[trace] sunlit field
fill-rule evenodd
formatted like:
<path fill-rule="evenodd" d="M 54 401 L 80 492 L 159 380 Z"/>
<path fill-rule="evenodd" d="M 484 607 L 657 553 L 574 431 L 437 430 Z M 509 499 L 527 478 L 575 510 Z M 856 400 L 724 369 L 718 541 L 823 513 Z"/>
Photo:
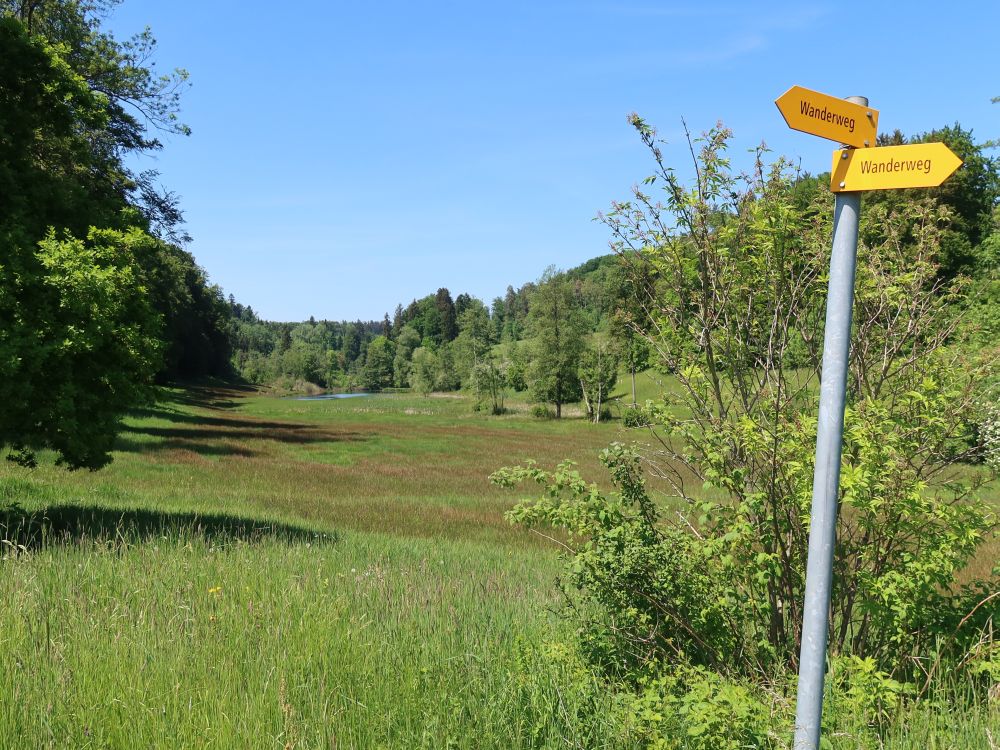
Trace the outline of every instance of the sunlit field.
<path fill-rule="evenodd" d="M 128 420 L 111 467 L 98 473 L 65 472 L 44 455 L 38 470 L 0 466 L 3 553 L 0 600 L 0 747 L 439 748 L 636 747 L 641 742 L 574 654 L 572 625 L 557 618 L 557 548 L 550 540 L 506 523 L 502 514 L 519 498 L 488 483 L 492 470 L 532 458 L 546 465 L 573 458 L 586 476 L 604 481 L 597 453 L 612 440 L 642 439 L 644 433 L 624 430 L 619 420 L 593 426 L 578 416 L 559 421 L 532 419 L 516 398 L 509 415 L 493 417 L 472 410 L 468 397 L 393 395 L 322 401 L 279 399 L 237 386 L 203 386 L 165 391 L 164 400 Z M 953 722 L 923 711 L 902 722 L 886 747 L 986 747 L 986 729 L 997 734 L 998 716 L 968 714 Z M 833 739 L 837 748 L 856 747 L 849 727 Z M 639 397 L 651 396 L 658 386 L 645 375 Z"/>
<path fill-rule="evenodd" d="M 602 744 L 600 725 L 576 718 L 586 692 L 569 664 L 562 667 L 545 654 L 571 635 L 553 616 L 556 557 L 543 539 L 508 525 L 501 514 L 517 499 L 489 485 L 489 472 L 532 456 L 547 462 L 571 456 L 596 473 L 598 450 L 615 436 L 617 426 L 488 417 L 475 414 L 463 398 L 380 396 L 339 401 L 299 401 L 258 396 L 247 389 L 206 387 L 171 391 L 163 402 L 127 422 L 111 467 L 98 473 L 66 472 L 45 456 L 38 470 L 0 468 L 0 497 L 6 511 L 0 624 L 0 745 L 7 747 L 523 747 Z"/>

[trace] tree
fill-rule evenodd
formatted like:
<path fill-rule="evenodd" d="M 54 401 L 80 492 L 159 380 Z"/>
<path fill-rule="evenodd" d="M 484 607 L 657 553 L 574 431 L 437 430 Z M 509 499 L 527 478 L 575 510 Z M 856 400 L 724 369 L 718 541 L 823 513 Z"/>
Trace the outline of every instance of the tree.
<path fill-rule="evenodd" d="M 434 305 L 437 312 L 440 328 L 440 338 L 436 343 L 446 343 L 452 341 L 456 337 L 458 332 L 456 307 L 447 288 L 439 288 L 434 298 Z"/>
<path fill-rule="evenodd" d="M 491 415 L 502 415 L 505 410 L 505 399 L 508 386 L 506 375 L 506 365 L 495 357 L 487 357 L 475 364 L 470 375 L 472 387 L 477 397 L 477 410 L 485 401 L 489 403 Z"/>
<path fill-rule="evenodd" d="M 525 358 L 525 347 L 516 341 L 511 341 L 507 348 L 507 365 L 506 372 L 508 385 L 515 391 L 520 392 L 527 390 L 528 386 L 527 378 L 528 370 L 528 365 Z"/>
<path fill-rule="evenodd" d="M 368 346 L 365 357 L 365 363 L 362 374 L 364 388 L 376 392 L 392 386 L 393 380 L 393 364 L 395 353 L 395 344 L 384 336 L 380 335 L 373 339 Z"/>
<path fill-rule="evenodd" d="M 278 339 L 276 350 L 280 353 L 283 353 L 291 348 L 293 341 L 291 333 L 292 328 L 290 324 L 281 324 Z"/>
<path fill-rule="evenodd" d="M 470 297 L 464 304 L 464 308 L 459 318 L 459 332 L 453 344 L 458 372 L 463 379 L 468 376 L 476 365 L 483 361 L 490 351 L 492 328 L 487 310 L 480 300 Z"/>
<path fill-rule="evenodd" d="M 491 338 L 494 342 L 498 342 L 502 341 L 505 326 L 504 313 L 504 303 L 501 297 L 496 297 L 492 300 L 489 311 L 491 330 Z"/>
<path fill-rule="evenodd" d="M 191 254 L 173 244 L 146 234 L 145 241 L 133 243 L 132 250 L 142 270 L 142 280 L 153 308 L 162 318 L 161 336 L 164 342 L 163 364 L 157 378 L 164 383 L 179 378 L 192 378 L 206 375 L 223 376 L 230 374 L 230 360 L 232 352 L 232 310 L 224 299 L 220 288 L 209 284 L 206 276 Z"/>
<path fill-rule="evenodd" d="M 950 209 L 948 224 L 941 235 L 938 262 L 938 276 L 949 281 L 960 274 L 973 274 L 977 272 L 976 249 L 989 232 L 993 209 L 1000 198 L 1000 160 L 985 153 L 990 144 L 976 144 L 972 132 L 957 123 L 907 138 L 899 131 L 879 137 L 879 145 L 898 145 L 909 143 L 944 142 L 963 162 L 962 167 L 939 187 L 928 190 L 915 190 L 873 191 L 866 196 L 867 206 L 883 205 L 899 214 L 907 204 L 931 197 Z M 868 226 L 871 242 L 885 241 L 885 236 L 879 226 Z M 903 238 L 912 238 L 913 228 L 907 228 Z"/>
<path fill-rule="evenodd" d="M 519 507 L 512 517 L 530 524 L 551 523 L 570 532 L 569 597 L 583 620 L 584 643 L 596 664 L 609 673 L 629 680 L 683 663 L 743 680 L 763 681 L 795 666 L 799 648 L 815 440 L 821 339 L 833 204 L 828 191 L 808 213 L 797 210 L 793 174 L 783 160 L 765 166 L 762 150 L 750 175 L 735 176 L 724 155 L 731 133 L 721 128 L 705 134 L 694 154 L 695 184 L 686 187 L 667 165 L 653 130 L 635 115 L 631 120 L 655 159 L 656 171 L 643 185 L 661 185 L 662 196 L 649 195 L 644 186 L 602 218 L 613 234 L 614 249 L 649 269 L 658 282 L 647 292 L 655 302 L 647 337 L 662 369 L 676 374 L 676 388 L 664 393 L 654 413 L 653 448 L 613 446 L 604 455 L 618 492 L 606 495 L 566 465 L 551 474 L 532 466 L 499 473 L 500 483 L 530 480 L 546 485 L 546 497 Z M 969 419 L 979 386 L 995 365 L 962 359 L 961 351 L 947 346 L 956 332 L 955 305 L 963 286 L 940 280 L 936 260 L 950 210 L 927 198 L 897 208 L 876 203 L 862 213 L 863 237 L 886 237 L 859 247 L 852 350 L 830 626 L 832 656 L 851 654 L 883 675 L 927 686 L 925 667 L 947 655 L 967 668 L 984 654 L 979 636 L 1000 613 L 997 573 L 963 583 L 962 570 L 994 532 L 994 513 L 973 493 L 978 480 L 961 463 L 977 454 Z M 664 515 L 665 502 L 645 486 L 644 467 L 666 485 L 682 511 Z M 786 361 L 796 330 L 806 338 L 807 368 L 788 369 Z"/>
<path fill-rule="evenodd" d="M 119 225 L 122 203 L 117 194 L 118 186 L 102 176 L 116 173 L 116 160 L 92 148 L 88 133 L 100 134 L 109 124 L 102 98 L 87 87 L 86 82 L 72 72 L 55 48 L 40 39 L 31 37 L 17 20 L 0 15 L 0 50 L 6 63 L 0 71 L 0 87 L 5 103 L 0 109 L 0 127 L 5 136 L 0 140 L 0 193 L 5 197 L 0 207 L 0 223 L 5 243 L 14 243 L 19 247 L 33 246 L 45 236 L 49 227 L 60 227 L 82 238 L 90 225 Z"/>
<path fill-rule="evenodd" d="M 533 353 L 529 377 L 529 384 L 532 396 L 536 401 L 552 403 L 556 409 L 556 417 L 560 419 L 563 404 L 579 400 L 581 392 L 577 370 L 584 343 L 585 324 L 572 290 L 563 277 L 550 268 L 545 272 L 532 296 L 529 317 L 529 329 L 534 338 Z"/>
<path fill-rule="evenodd" d="M 462 380 L 456 364 L 453 344 L 448 343 L 441 346 L 437 351 L 437 358 L 438 368 L 434 388 L 440 391 L 454 391 L 461 388 Z"/>
<path fill-rule="evenodd" d="M 410 384 L 417 392 L 426 397 L 434 390 L 438 372 L 438 364 L 437 357 L 431 348 L 419 347 L 413 352 L 412 367 L 410 374 Z"/>
<path fill-rule="evenodd" d="M 136 260 L 137 251 L 152 242 L 137 211 L 122 198 L 118 154 L 98 146 L 110 135 L 107 99 L 91 89 L 62 56 L 63 50 L 31 35 L 4 5 L 0 23 L 0 95 L 4 100 L 0 115 L 0 247 L 0 396 L 4 404 L 0 419 L 0 443 L 13 447 L 16 460 L 31 464 L 35 448 L 54 448 L 65 466 L 96 469 L 106 464 L 122 415 L 150 397 L 150 379 L 160 362 L 160 322 L 146 300 L 145 275 Z"/>
<path fill-rule="evenodd" d="M 125 164 L 127 155 L 157 150 L 162 146 L 150 131 L 188 133 L 176 116 L 186 72 L 155 76 L 150 60 L 156 44 L 149 30 L 123 43 L 100 29 L 100 20 L 112 2 L 17 2 L 2 0 L 0 4 L 0 57 L 6 61 L 0 72 L 0 196 L 0 243 L 5 250 L 0 271 L 0 327 L 6 334 L 0 344 L 7 367 L 0 366 L 0 378 L 19 378 L 52 364 L 58 350 L 61 372 L 49 378 L 79 402 L 77 417 L 70 418 L 69 408 L 41 409 L 48 396 L 25 383 L 8 384 L 22 400 L 12 410 L 35 409 L 35 418 L 61 420 L 47 425 L 19 423 L 20 438 L 10 422 L 1 429 L 4 441 L 15 445 L 57 447 L 65 464 L 95 468 L 109 461 L 107 452 L 122 413 L 149 397 L 147 364 L 156 362 L 158 379 L 229 373 L 232 309 L 190 256 L 175 243 L 184 239 L 175 195 L 159 191 L 154 171 L 135 173 Z M 150 339 L 138 348 L 105 346 L 95 326 L 121 323 L 123 342 L 130 341 L 129 322 L 119 319 L 120 309 L 133 309 L 132 294 L 139 289 L 147 296 L 133 322 Z M 86 308 L 68 330 L 58 314 L 73 307 L 76 293 L 93 295 L 92 304 L 119 305 L 119 310 Z M 80 247 L 84 249 L 71 276 L 59 275 L 68 264 L 60 248 Z M 67 346 L 49 335 L 92 341 L 93 349 Z M 103 351 L 103 374 L 97 383 L 92 357 Z M 117 284 L 127 276 L 135 289 L 126 294 Z M 102 409 L 83 405 L 101 392 Z M 30 319 L 35 327 L 30 338 L 19 329 Z M 62 306 L 53 306 L 53 287 L 63 296 Z M 47 381 L 35 381 L 34 388 L 48 388 Z M 114 395 L 103 392 L 114 384 Z"/>
<path fill-rule="evenodd" d="M 469 306 L 480 301 L 466 293 L 460 293 L 455 299 L 454 305 L 455 309 L 456 319 L 460 320 L 462 315 Z"/>
<path fill-rule="evenodd" d="M 344 373 L 340 366 L 339 360 L 336 350 L 332 349 L 325 350 L 324 379 L 327 388 L 342 386 Z"/>
<path fill-rule="evenodd" d="M 649 326 L 651 300 L 647 296 L 649 290 L 653 288 L 653 280 L 650 276 L 648 266 L 625 266 L 626 258 L 607 281 L 612 308 L 610 312 L 609 326 L 613 352 L 630 373 L 632 404 L 636 405 L 636 373 L 649 368 L 650 348 L 646 340 L 646 332 Z"/>
<path fill-rule="evenodd" d="M 393 365 L 395 387 L 404 387 L 409 383 L 411 373 L 413 352 L 419 347 L 421 342 L 419 334 L 411 324 L 405 324 L 402 328 L 397 330 L 396 349 Z"/>
<path fill-rule="evenodd" d="M 348 323 L 345 328 L 343 346 L 342 350 L 344 355 L 344 369 L 346 369 L 360 357 L 363 337 L 360 322 L 355 323 Z"/>
<path fill-rule="evenodd" d="M 589 418 L 595 423 L 600 422 L 602 406 L 617 382 L 618 362 L 610 347 L 599 341 L 594 346 L 585 348 L 580 358 L 578 374 L 583 397 Z"/>
<path fill-rule="evenodd" d="M 126 233 L 92 229 L 85 240 L 50 232 L 33 253 L 17 252 L 5 258 L 0 270 L 0 373 L 0 444 L 12 447 L 12 458 L 25 465 L 34 465 L 34 450 L 50 448 L 59 452 L 59 462 L 71 468 L 99 469 L 107 464 L 124 413 L 151 399 L 150 381 L 159 363 L 159 321 L 148 302 L 131 246 L 148 241 L 148 235 L 136 229 Z"/>
<path fill-rule="evenodd" d="M 517 295 L 512 286 L 508 285 L 505 294 L 503 302 L 504 313 L 503 317 L 504 321 L 504 336 L 513 341 L 519 340 L 522 332 L 519 323 L 518 311 L 519 312 Z"/>
<path fill-rule="evenodd" d="M 324 359 L 321 348 L 301 341 L 294 341 L 290 348 L 283 352 L 281 359 L 281 374 L 289 376 L 295 379 L 326 386 L 326 375 L 328 363 Z"/>
<path fill-rule="evenodd" d="M 404 317 L 409 322 L 420 332 L 422 339 L 426 345 L 438 346 L 445 340 L 442 333 L 442 319 L 435 295 L 429 295 L 411 303 Z"/>
<path fill-rule="evenodd" d="M 146 227 L 168 240 L 179 241 L 187 238 L 178 228 L 183 219 L 175 195 L 158 189 L 156 170 L 133 173 L 121 159 L 125 154 L 157 151 L 163 145 L 149 130 L 185 135 L 191 130 L 178 119 L 180 98 L 187 85 L 188 72 L 179 68 L 166 75 L 157 75 L 150 61 L 155 54 L 156 42 L 149 28 L 123 42 L 101 28 L 101 20 L 119 0 L 50 0 L 46 1 L 0 0 L 0 13 L 7 23 L 16 22 L 30 36 L 60 50 L 58 56 L 63 69 L 90 91 L 98 102 L 103 124 L 90 132 L 86 142 L 87 155 L 79 151 L 75 158 L 102 162 L 107 168 L 87 174 L 80 170 L 75 176 L 88 186 L 84 192 L 91 199 L 102 193 L 120 204 L 123 200 L 139 211 Z M 55 222 L 55 226 L 70 226 Z"/>

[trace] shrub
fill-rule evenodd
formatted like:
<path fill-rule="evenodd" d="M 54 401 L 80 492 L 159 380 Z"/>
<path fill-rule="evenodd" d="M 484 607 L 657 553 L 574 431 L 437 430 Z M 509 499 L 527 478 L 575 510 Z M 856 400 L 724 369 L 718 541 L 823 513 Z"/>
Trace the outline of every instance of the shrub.
<path fill-rule="evenodd" d="M 630 428 L 640 428 L 652 426 L 653 422 L 647 409 L 641 405 L 635 404 L 625 406 L 621 412 L 623 426 Z"/>
<path fill-rule="evenodd" d="M 506 364 L 491 357 L 487 357 L 473 366 L 470 376 L 471 386 L 476 396 L 475 410 L 488 410 L 493 415 L 501 415 L 505 413 L 505 400 L 509 386 L 506 375 Z"/>
<path fill-rule="evenodd" d="M 652 130 L 636 117 L 634 123 L 657 161 L 656 180 L 665 186 L 665 205 L 636 189 L 634 202 L 618 203 L 605 219 L 631 264 L 647 269 L 650 322 L 645 326 L 662 370 L 674 373 L 679 387 L 643 411 L 653 426 L 654 448 L 610 447 L 602 457 L 615 485 L 611 494 L 586 481 L 567 463 L 550 472 L 531 465 L 498 471 L 493 480 L 506 487 L 528 480 L 542 488 L 540 499 L 522 501 L 508 516 L 517 523 L 553 526 L 566 532 L 566 568 L 561 580 L 568 615 L 579 621 L 582 648 L 605 678 L 640 691 L 642 678 L 691 668 L 710 670 L 733 683 L 783 687 L 798 658 L 813 476 L 821 337 L 830 236 L 830 194 L 817 188 L 811 206 L 800 207 L 793 194 L 796 179 L 781 160 L 768 168 L 761 159 L 750 177 L 733 176 L 723 155 L 730 134 L 722 128 L 706 134 L 697 162 L 698 185 L 687 189 L 665 165 Z M 995 513 L 973 493 L 980 477 L 959 465 L 976 454 L 969 416 L 984 369 L 959 367 L 949 343 L 956 329 L 952 311 L 963 287 L 937 281 L 936 257 L 949 212 L 928 200 L 870 211 L 862 224 L 843 454 L 830 635 L 831 654 L 856 658 L 845 674 L 864 690 L 926 683 L 928 663 L 970 666 L 990 621 L 1000 615 L 997 574 L 969 582 L 963 570 L 995 532 Z M 656 474 L 668 497 L 653 497 L 646 488 L 644 472 Z M 806 366 L 789 370 L 791 356 Z M 872 712 L 888 710 L 880 697 Z"/>
<path fill-rule="evenodd" d="M 698 750 L 743 750 L 747 748 L 776 749 L 785 747 L 785 735 L 790 732 L 791 725 L 787 702 L 777 695 L 767 693 L 753 684 L 731 680 L 709 669 L 682 667 L 642 680 L 639 690 L 625 706 L 633 723 L 638 726 L 647 748 Z M 778 733 L 775 729 L 787 725 L 789 731 Z M 775 713 L 786 714 L 776 720 Z"/>

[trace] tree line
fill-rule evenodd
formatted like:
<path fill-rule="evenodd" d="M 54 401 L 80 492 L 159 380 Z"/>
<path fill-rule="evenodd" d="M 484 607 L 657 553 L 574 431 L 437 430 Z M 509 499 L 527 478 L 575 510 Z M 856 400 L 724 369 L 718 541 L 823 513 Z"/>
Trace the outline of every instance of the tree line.
<path fill-rule="evenodd" d="M 583 400 L 591 418 L 599 419 L 623 361 L 633 376 L 646 367 L 646 346 L 633 334 L 638 311 L 627 275 L 615 255 L 597 257 L 567 272 L 548 271 L 536 282 L 530 282 L 493 299 L 490 305 L 465 292 L 453 298 L 447 287 L 396 308 L 391 318 L 387 312 L 382 321 L 337 322 L 312 319 L 299 323 L 266 322 L 231 297 L 233 358 L 237 371 L 249 381 L 261 383 L 292 381 L 289 385 L 313 383 L 321 387 L 378 391 L 394 388 L 411 388 L 418 392 L 472 390 L 479 398 L 479 405 L 501 413 L 506 391 L 530 391 L 533 400 L 552 405 L 556 417 L 561 416 L 563 405 Z"/>

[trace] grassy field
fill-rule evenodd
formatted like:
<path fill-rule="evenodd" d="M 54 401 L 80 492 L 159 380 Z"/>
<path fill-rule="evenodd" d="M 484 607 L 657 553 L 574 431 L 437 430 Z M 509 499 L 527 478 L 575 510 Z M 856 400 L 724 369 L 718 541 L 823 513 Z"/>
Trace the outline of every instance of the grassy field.
<path fill-rule="evenodd" d="M 616 718 L 613 702 L 570 655 L 571 627 L 554 616 L 557 559 L 549 542 L 506 523 L 501 515 L 517 498 L 488 484 L 488 473 L 530 457 L 547 464 L 572 457 L 587 476 L 601 477 L 597 454 L 610 440 L 625 438 L 617 421 L 602 425 L 529 419 L 516 402 L 513 415 L 497 418 L 474 413 L 465 399 L 398 395 L 327 401 L 278 400 L 236 387 L 200 387 L 171 391 L 166 400 L 129 420 L 111 467 L 98 473 L 67 473 L 45 459 L 34 472 L 0 465 L 0 555 L 0 748 L 106 748 L 494 748 L 634 747 L 639 740 Z M 902 722 L 886 748 L 988 747 L 987 728 L 1000 740 L 1000 716 L 945 717 L 923 711 Z M 834 747 L 857 747 L 847 728 Z M 654 390 L 647 378 L 640 395 Z"/>
<path fill-rule="evenodd" d="M 549 462 L 572 456 L 596 473 L 596 453 L 615 435 L 616 427 L 479 416 L 461 399 L 394 396 L 332 401 L 299 401 L 261 397 L 238 388 L 191 388 L 129 420 L 111 467 L 98 473 L 66 473 L 45 457 L 35 472 L 0 466 L 0 507 L 17 503 L 5 516 L 4 576 L 0 577 L 0 747 L 523 747 L 612 744 L 613 734 L 576 718 L 592 691 L 580 691 L 579 674 L 545 655 L 570 634 L 551 614 L 556 558 L 538 537 L 510 527 L 501 516 L 516 498 L 489 485 L 487 475 L 500 466 L 533 457 Z"/>

